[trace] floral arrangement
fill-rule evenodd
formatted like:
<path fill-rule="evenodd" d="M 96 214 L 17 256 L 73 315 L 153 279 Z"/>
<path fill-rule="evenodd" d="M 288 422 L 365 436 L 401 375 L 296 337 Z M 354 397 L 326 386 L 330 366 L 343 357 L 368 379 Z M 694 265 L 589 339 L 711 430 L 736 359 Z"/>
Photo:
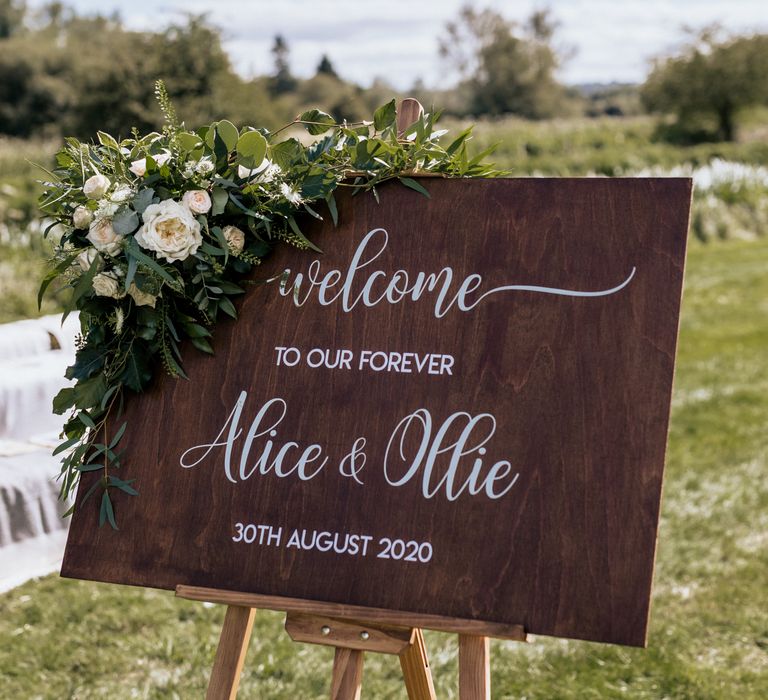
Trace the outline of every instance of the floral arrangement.
<path fill-rule="evenodd" d="M 159 365 L 173 377 L 185 377 L 180 343 L 187 341 L 201 352 L 212 353 L 211 336 L 217 318 L 237 316 L 233 298 L 243 293 L 249 274 L 278 243 L 317 250 L 300 230 L 305 217 L 338 219 L 334 190 L 344 187 L 375 192 L 380 183 L 393 179 L 428 196 L 425 187 L 408 175 L 427 172 L 453 177 L 487 177 L 499 174 L 483 162 L 486 152 L 470 158 L 467 150 L 468 128 L 444 148 L 438 140 L 447 132 L 434 129 L 437 114 L 423 114 L 399 134 L 395 100 L 377 109 L 371 122 L 339 123 L 322 111 L 310 110 L 275 132 L 248 127 L 239 130 L 225 119 L 192 131 L 179 122 L 161 81 L 155 91 L 168 125 L 161 132 L 120 140 L 100 131 L 97 143 L 83 143 L 70 137 L 56 156 L 56 167 L 49 175 L 39 206 L 51 222 L 45 234 L 56 228 L 61 233 L 49 271 L 41 285 L 39 300 L 53 281 L 72 289 L 65 315 L 77 308 L 81 329 L 75 363 L 65 373 L 75 384 L 61 390 L 54 400 L 54 412 L 68 415 L 56 454 L 62 454 L 61 497 L 70 495 L 83 472 L 102 470 L 82 502 L 101 487 L 100 523 L 117 527 L 112 497 L 116 492 L 137 495 L 131 479 L 117 477 L 122 453 L 118 448 L 127 423 L 118 424 L 126 393 L 145 390 Z M 302 125 L 311 137 L 308 144 L 286 134 L 288 127 Z"/>

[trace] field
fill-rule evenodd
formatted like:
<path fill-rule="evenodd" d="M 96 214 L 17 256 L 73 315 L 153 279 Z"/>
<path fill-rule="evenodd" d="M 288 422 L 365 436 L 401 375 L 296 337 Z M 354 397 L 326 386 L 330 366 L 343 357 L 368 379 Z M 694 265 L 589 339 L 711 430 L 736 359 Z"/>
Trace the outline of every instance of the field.
<path fill-rule="evenodd" d="M 768 376 L 765 359 L 768 334 L 768 240 L 716 242 L 691 247 L 688 263 L 649 645 L 647 651 L 538 637 L 529 644 L 492 642 L 493 698 L 668 698 L 698 700 L 756 700 L 768 697 L 768 486 L 766 479 L 768 406 Z M 190 698 L 203 696 L 224 610 L 176 599 L 169 593 L 62 580 L 55 575 L 26 584 L 0 597 L 0 698 Z M 241 696 L 289 700 L 326 697 L 331 668 L 331 650 L 292 643 L 282 629 L 282 615 L 259 612 L 243 678 Z M 447 635 L 428 632 L 427 643 L 439 698 L 456 698 L 456 639 Z M 364 675 L 365 697 L 404 698 L 397 659 L 369 654 Z"/>
<path fill-rule="evenodd" d="M 536 175 L 574 176 L 593 175 L 619 176 L 640 174 L 653 175 L 678 174 L 694 176 L 696 183 L 691 233 L 696 241 L 760 237 L 768 232 L 768 143 L 765 131 L 766 113 L 761 111 L 745 119 L 741 140 L 735 143 L 708 143 L 687 147 L 673 146 L 655 139 L 656 122 L 649 117 L 556 120 L 545 122 L 527 122 L 511 118 L 481 121 L 476 127 L 473 147 L 478 150 L 497 144 L 492 160 L 515 176 Z M 43 225 L 36 218 L 37 179 L 47 176 L 31 163 L 50 167 L 57 144 L 52 141 L 23 141 L 0 139 L 0 323 L 37 315 L 35 294 L 49 248 L 40 235 Z M 55 311 L 61 304 L 55 297 L 46 301 L 44 312 Z M 444 126 L 456 134 L 465 124 L 448 121 Z"/>
<path fill-rule="evenodd" d="M 479 124 L 476 147 L 500 141 L 496 161 L 516 174 L 568 175 L 694 174 L 696 186 L 655 584 L 649 649 L 639 650 L 538 637 L 529 644 L 492 642 L 493 698 L 677 698 L 701 700 L 761 699 L 768 696 L 768 441 L 765 436 L 768 423 L 768 234 L 768 143 L 758 127 L 746 131 L 741 143 L 674 147 L 654 141 L 654 122 L 646 118 L 578 120 L 533 124 L 510 119 Z M 0 700 L 79 698 L 191 698 L 203 695 L 223 617 L 223 609 L 179 600 L 167 593 L 65 580 L 53 575 L 0 595 Z M 0 322 L 36 315 L 35 292 L 49 248 L 40 238 L 40 223 L 35 220 L 36 171 L 28 160 L 49 165 L 56 143 L 0 141 Z M 332 650 L 292 643 L 282 629 L 280 614 L 258 613 L 240 696 L 283 699 L 327 697 Z M 428 632 L 427 643 L 439 698 L 456 698 L 456 637 Z M 364 697 L 404 698 L 397 659 L 372 655 L 365 662 Z M 54 296 L 42 311 L 56 311 L 59 302 Z"/>

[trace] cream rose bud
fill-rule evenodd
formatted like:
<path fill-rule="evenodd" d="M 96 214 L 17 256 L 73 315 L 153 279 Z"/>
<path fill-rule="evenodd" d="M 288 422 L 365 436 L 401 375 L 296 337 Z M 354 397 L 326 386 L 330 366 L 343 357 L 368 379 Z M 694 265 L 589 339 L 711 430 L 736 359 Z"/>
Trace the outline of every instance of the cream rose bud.
<path fill-rule="evenodd" d="M 143 291 L 138 288 L 134 282 L 131 282 L 127 293 L 133 299 L 137 306 L 148 306 L 155 307 L 157 297 L 156 296 Z"/>
<path fill-rule="evenodd" d="M 207 191 L 203 190 L 192 190 L 184 193 L 182 199 L 182 203 L 192 212 L 196 214 L 206 214 L 211 208 L 211 200 Z"/>
<path fill-rule="evenodd" d="M 143 177 L 146 173 L 146 158 L 142 158 L 134 161 L 133 160 L 129 168 L 132 173 L 138 177 Z"/>
<path fill-rule="evenodd" d="M 76 258 L 76 261 L 83 271 L 88 271 L 95 259 L 99 259 L 97 269 L 103 268 L 103 261 L 95 248 L 88 248 L 82 251 Z"/>
<path fill-rule="evenodd" d="M 231 250 L 235 253 L 239 253 L 243 250 L 245 242 L 245 235 L 242 230 L 234 226 L 230 225 L 224 227 L 222 232 Z"/>
<path fill-rule="evenodd" d="M 146 173 L 147 168 L 146 161 L 146 157 L 133 161 L 129 167 L 129 170 L 138 177 L 143 177 Z M 161 167 L 170 160 L 171 156 L 170 152 L 163 152 L 151 156 L 158 166 Z"/>
<path fill-rule="evenodd" d="M 94 219 L 93 214 L 90 209 L 82 205 L 80 205 L 74 210 L 72 218 L 75 229 L 86 229 Z"/>
<path fill-rule="evenodd" d="M 170 152 L 165 151 L 158 154 L 153 154 L 152 157 L 158 166 L 161 167 L 171 159 L 171 155 Z"/>
<path fill-rule="evenodd" d="M 200 225 L 187 207 L 171 199 L 167 199 L 155 204 L 149 205 L 143 213 L 144 224 L 135 237 L 141 247 L 155 251 L 159 257 L 171 262 L 178 260 L 183 260 L 195 253 L 202 243 Z"/>
<path fill-rule="evenodd" d="M 120 252 L 123 236 L 115 232 L 110 219 L 104 218 L 93 221 L 89 228 L 89 232 L 86 237 L 97 250 L 111 256 L 115 256 Z"/>
<path fill-rule="evenodd" d="M 112 183 L 110 181 L 105 175 L 97 174 L 86 180 L 83 186 L 83 191 L 86 196 L 92 199 L 100 199 L 107 191 Z"/>
<path fill-rule="evenodd" d="M 92 285 L 94 290 L 97 295 L 117 299 L 123 298 L 126 294 L 122 289 L 122 285 L 116 276 L 112 273 L 98 273 L 93 279 Z"/>

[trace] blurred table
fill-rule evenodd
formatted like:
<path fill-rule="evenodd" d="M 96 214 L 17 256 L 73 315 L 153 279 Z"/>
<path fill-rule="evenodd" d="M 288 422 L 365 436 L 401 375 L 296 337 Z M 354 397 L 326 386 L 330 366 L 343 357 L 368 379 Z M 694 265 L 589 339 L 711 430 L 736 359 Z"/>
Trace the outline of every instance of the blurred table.
<path fill-rule="evenodd" d="M 60 459 L 51 455 L 63 422 L 62 417 L 53 414 L 51 404 L 53 396 L 69 382 L 64 377 L 65 368 L 74 361 L 75 337 L 80 327 L 75 315 L 62 328 L 59 315 L 0 325 L 0 590 L 8 590 L 32 577 L 49 573 L 58 568 L 63 551 L 68 521 L 61 518 L 68 505 L 58 500 L 59 487 L 54 478 L 59 474 Z"/>

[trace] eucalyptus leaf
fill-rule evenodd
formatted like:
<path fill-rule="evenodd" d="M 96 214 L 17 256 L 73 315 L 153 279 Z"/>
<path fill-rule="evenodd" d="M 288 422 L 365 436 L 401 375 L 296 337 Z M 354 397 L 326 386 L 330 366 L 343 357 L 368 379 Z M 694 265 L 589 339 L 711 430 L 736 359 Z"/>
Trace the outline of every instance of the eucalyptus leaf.
<path fill-rule="evenodd" d="M 430 193 L 417 181 L 411 178 L 407 177 L 400 177 L 400 181 L 404 185 L 420 193 L 430 199 Z"/>
<path fill-rule="evenodd" d="M 133 207 L 138 214 L 143 214 L 147 207 L 153 202 L 154 194 L 154 190 L 151 188 L 144 188 L 138 192 L 133 201 Z"/>
<path fill-rule="evenodd" d="M 211 195 L 212 199 L 212 207 L 211 214 L 215 216 L 224 213 L 226 205 L 229 199 L 229 194 L 226 189 L 219 187 L 215 187 L 212 191 Z"/>
<path fill-rule="evenodd" d="M 330 129 L 336 123 L 331 115 L 317 109 L 312 109 L 301 114 L 299 120 L 304 123 L 305 128 L 310 134 L 317 135 L 324 133 Z"/>
<path fill-rule="evenodd" d="M 395 99 L 392 99 L 391 101 L 380 107 L 374 112 L 374 127 L 377 131 L 381 131 L 395 123 L 397 112 Z"/>
<path fill-rule="evenodd" d="M 102 497 L 101 510 L 99 522 L 99 526 L 103 526 L 105 518 L 114 530 L 118 530 L 114 514 L 113 506 L 107 490 L 105 490 Z"/>
<path fill-rule="evenodd" d="M 112 220 L 112 225 L 115 232 L 121 235 L 128 235 L 133 233 L 139 227 L 139 218 L 137 212 L 128 207 L 122 207 L 115 215 Z"/>
<path fill-rule="evenodd" d="M 238 143 L 239 135 L 238 129 L 230 122 L 226 120 L 222 120 L 217 123 L 216 130 L 219 136 L 225 144 L 228 151 L 234 151 Z"/>
<path fill-rule="evenodd" d="M 189 152 L 193 151 L 199 148 L 203 145 L 203 141 L 198 135 L 191 132 L 178 132 L 175 137 L 176 142 L 182 150 Z"/>
<path fill-rule="evenodd" d="M 264 136 L 258 131 L 248 131 L 240 136 L 236 144 L 237 153 L 241 164 L 248 169 L 253 169 L 259 166 L 263 162 L 267 149 L 267 142 Z"/>

